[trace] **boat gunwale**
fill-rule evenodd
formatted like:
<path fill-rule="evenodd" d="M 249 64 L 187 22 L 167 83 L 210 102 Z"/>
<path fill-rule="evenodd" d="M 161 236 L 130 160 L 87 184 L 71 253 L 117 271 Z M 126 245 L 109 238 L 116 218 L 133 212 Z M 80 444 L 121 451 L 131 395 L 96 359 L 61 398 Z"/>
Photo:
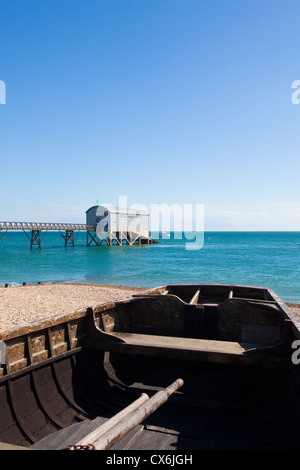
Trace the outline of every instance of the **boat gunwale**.
<path fill-rule="evenodd" d="M 96 314 L 110 308 L 114 308 L 118 303 L 127 303 L 128 301 L 150 295 L 160 295 L 159 291 L 174 287 L 202 287 L 221 287 L 236 288 L 255 289 L 267 291 L 274 300 L 272 301 L 261 299 L 242 298 L 243 300 L 264 303 L 276 303 L 285 314 L 292 322 L 300 338 L 300 320 L 279 296 L 270 288 L 258 286 L 235 284 L 211 283 L 177 283 L 173 284 L 168 284 L 146 289 L 138 293 L 120 297 L 91 306 L 84 307 L 71 311 L 58 314 L 39 320 L 27 323 L 18 327 L 9 328 L 4 330 L 0 330 L 0 341 L 5 341 L 36 332 L 43 329 L 56 326 L 62 323 L 69 322 L 86 316 L 89 309 L 93 309 Z M 182 303 L 187 303 L 175 294 L 169 294 L 177 297 Z M 239 297 L 233 297 L 233 299 L 242 299 Z"/>
<path fill-rule="evenodd" d="M 91 311 L 96 315 L 116 308 L 116 306 L 128 303 L 148 296 L 152 297 L 167 297 L 165 294 L 176 298 L 177 301 L 188 306 L 188 303 L 178 296 L 167 292 L 171 287 L 181 288 L 187 287 L 196 289 L 207 286 L 211 288 L 228 288 L 231 290 L 235 288 L 242 288 L 263 291 L 267 292 L 272 300 L 242 298 L 245 302 L 253 303 L 274 305 L 283 316 L 283 321 L 290 323 L 290 327 L 292 331 L 295 340 L 300 338 L 300 320 L 292 311 L 278 296 L 272 289 L 263 287 L 249 286 L 245 286 L 237 284 L 196 283 L 190 284 L 184 284 L 170 284 L 148 289 L 137 294 L 132 294 L 107 301 L 91 307 L 85 307 L 72 312 L 66 312 L 18 327 L 6 330 L 0 333 L 0 341 L 4 343 L 5 361 L 1 366 L 1 370 L 0 378 L 4 378 L 17 371 L 27 369 L 32 365 L 41 365 L 46 360 L 53 357 L 57 359 L 64 356 L 66 352 L 73 351 L 84 344 L 79 344 L 75 338 L 74 345 L 70 335 L 70 331 L 71 325 L 77 321 L 85 321 Z M 44 350 L 49 352 L 48 357 L 41 359 L 31 353 L 31 336 L 44 331 L 48 338 L 59 325 L 64 328 L 68 337 L 61 350 L 59 341 L 53 348 L 50 343 Z M 17 365 L 18 361 L 10 361 L 6 355 L 6 346 L 12 341 L 17 343 L 23 341 L 28 345 L 29 351 L 24 354 L 24 361 L 29 361 L 29 363 L 22 365 Z M 226 299 L 232 302 L 242 300 L 236 297 Z M 19 358 L 19 362 L 23 360 L 23 356 Z"/>

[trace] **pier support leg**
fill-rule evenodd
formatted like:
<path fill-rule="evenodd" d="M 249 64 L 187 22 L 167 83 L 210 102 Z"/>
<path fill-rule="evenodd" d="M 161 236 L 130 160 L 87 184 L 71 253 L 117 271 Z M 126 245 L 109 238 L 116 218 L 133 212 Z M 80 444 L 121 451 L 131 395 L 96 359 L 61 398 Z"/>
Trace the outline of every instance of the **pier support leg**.
<path fill-rule="evenodd" d="M 68 247 L 69 245 L 73 247 L 75 247 L 74 231 L 70 230 L 66 230 L 66 232 L 63 236 L 65 240 L 65 247 Z"/>
<path fill-rule="evenodd" d="M 31 233 L 30 246 L 30 250 L 34 250 L 36 245 L 38 250 L 41 250 L 41 244 L 40 231 L 38 230 L 32 230 Z"/>
<path fill-rule="evenodd" d="M 119 246 L 120 245 L 121 247 L 122 243 L 122 232 L 118 231 L 117 230 L 115 237 L 116 240 Z"/>
<path fill-rule="evenodd" d="M 130 237 L 130 232 L 126 232 L 126 240 L 128 245 L 131 245 L 132 244 L 131 235 Z"/>
<path fill-rule="evenodd" d="M 5 230 L 1 235 L 2 229 L 0 229 L 0 242 L 2 240 L 4 236 L 7 232 L 7 230 Z"/>
<path fill-rule="evenodd" d="M 96 232 L 94 235 L 91 232 L 87 231 L 87 235 L 86 246 L 90 246 L 94 243 L 97 246 L 101 245 L 100 244 L 99 239 Z"/>
<path fill-rule="evenodd" d="M 47 232 L 46 230 L 42 237 L 41 236 L 41 230 L 36 229 L 32 229 L 34 230 L 31 230 L 31 236 L 28 235 L 24 229 L 23 231 L 29 240 L 30 242 L 30 250 L 34 250 L 36 246 L 36 249 L 41 250 L 41 242 Z"/>

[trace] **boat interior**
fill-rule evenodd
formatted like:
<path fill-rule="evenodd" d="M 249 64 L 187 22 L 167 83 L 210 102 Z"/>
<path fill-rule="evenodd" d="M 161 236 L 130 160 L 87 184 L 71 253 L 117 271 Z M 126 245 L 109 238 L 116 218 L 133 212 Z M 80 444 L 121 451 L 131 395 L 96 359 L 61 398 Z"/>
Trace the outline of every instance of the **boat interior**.
<path fill-rule="evenodd" d="M 0 337 L 5 342 L 6 360 L 0 376 L 0 442 L 32 450 L 67 450 L 77 448 L 123 450 L 263 449 L 298 449 L 300 445 L 300 384 L 298 368 L 291 361 L 291 341 L 300 337 L 297 322 L 290 310 L 271 290 L 257 287 L 197 284 L 189 285 L 162 286 L 122 299 L 110 302 L 30 327 L 8 332 Z M 120 415 L 146 394 L 151 404 L 173 384 L 181 383 L 142 419 L 136 421 L 136 414 L 141 413 L 141 407 L 122 418 L 112 430 L 123 425 L 122 431 L 108 443 L 105 430 Z M 93 439 L 94 434 L 100 432 L 105 443 Z"/>
<path fill-rule="evenodd" d="M 254 287 L 203 285 L 199 286 L 187 285 L 176 285 L 159 288 L 150 294 L 135 294 L 131 300 L 117 303 L 111 310 L 107 310 L 100 315 L 95 314 L 90 324 L 90 347 L 107 348 L 115 352 L 139 352 L 139 354 L 185 358 L 190 360 L 202 358 L 208 361 L 240 361 L 242 357 L 245 362 L 253 363 L 257 357 L 266 356 L 265 359 L 281 361 L 285 359 L 284 354 L 285 347 L 290 344 L 292 322 L 272 295 L 269 290 Z"/>

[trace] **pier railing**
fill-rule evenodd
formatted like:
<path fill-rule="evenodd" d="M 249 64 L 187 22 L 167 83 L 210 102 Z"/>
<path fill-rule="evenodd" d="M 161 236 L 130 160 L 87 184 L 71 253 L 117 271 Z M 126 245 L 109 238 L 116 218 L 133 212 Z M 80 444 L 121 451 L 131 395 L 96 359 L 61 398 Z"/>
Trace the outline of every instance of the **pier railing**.
<path fill-rule="evenodd" d="M 0 222 L 0 242 L 8 231 L 23 231 L 29 240 L 30 242 L 30 250 L 36 249 L 41 250 L 41 242 L 48 231 L 59 231 L 65 241 L 65 247 L 70 246 L 74 247 L 76 238 L 80 232 L 85 231 L 86 233 L 86 245 L 89 246 L 95 245 L 99 247 L 102 243 L 110 246 L 114 243 L 120 246 L 124 243 L 128 245 L 158 243 L 149 237 L 142 237 L 138 234 L 133 235 L 132 233 L 119 231 L 102 234 L 97 234 L 96 229 L 97 229 L 96 225 L 92 225 L 71 223 L 57 223 L 35 222 Z"/>
<path fill-rule="evenodd" d="M 37 249 L 41 250 L 41 242 L 43 238 L 48 231 L 59 231 L 65 241 L 65 247 L 70 246 L 75 246 L 75 240 L 79 232 L 86 231 L 88 237 L 89 234 L 96 231 L 96 226 L 92 225 L 71 223 L 56 223 L 34 222 L 0 222 L 0 241 L 8 231 L 23 231 L 29 240 L 30 242 L 30 250 Z M 78 233 L 74 237 L 74 232 Z M 31 232 L 29 236 L 27 232 Z M 40 232 L 44 232 L 42 236 Z"/>
<path fill-rule="evenodd" d="M 51 230 L 56 231 L 64 231 L 68 230 L 73 231 L 95 231 L 97 226 L 84 224 L 64 223 L 47 223 L 41 222 L 43 223 L 35 222 L 0 222 L 0 231 L 12 231 L 10 230 L 17 231 L 23 231 L 25 230 L 30 231 L 32 230 L 47 231 Z"/>

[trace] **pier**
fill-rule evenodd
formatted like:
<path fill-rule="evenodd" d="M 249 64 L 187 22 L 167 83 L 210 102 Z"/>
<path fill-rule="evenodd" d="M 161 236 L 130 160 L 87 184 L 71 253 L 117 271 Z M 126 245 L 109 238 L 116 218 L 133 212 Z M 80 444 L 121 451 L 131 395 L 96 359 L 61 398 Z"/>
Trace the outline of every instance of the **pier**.
<path fill-rule="evenodd" d="M 64 247 L 70 246 L 74 247 L 76 238 L 80 232 L 85 231 L 87 235 L 96 232 L 96 226 L 84 224 L 62 223 L 46 223 L 24 222 L 0 222 L 0 241 L 8 231 L 23 231 L 27 237 L 30 243 L 30 250 L 36 249 L 41 250 L 41 242 L 48 231 L 58 231 L 64 239 Z"/>
<path fill-rule="evenodd" d="M 41 250 L 42 246 L 41 242 L 48 231 L 55 231 L 60 232 L 64 240 L 64 247 L 75 247 L 75 240 L 80 232 L 86 232 L 86 246 L 98 246 L 105 244 L 108 246 L 115 244 L 120 246 L 124 244 L 130 245 L 137 244 L 145 244 L 158 243 L 149 237 L 148 238 L 136 237 L 132 237 L 129 232 L 125 233 L 114 232 L 102 233 L 98 235 L 96 229 L 96 225 L 92 224 L 58 223 L 18 222 L 0 222 L 0 242 L 8 231 L 23 231 L 27 237 L 30 243 L 30 250 Z"/>

